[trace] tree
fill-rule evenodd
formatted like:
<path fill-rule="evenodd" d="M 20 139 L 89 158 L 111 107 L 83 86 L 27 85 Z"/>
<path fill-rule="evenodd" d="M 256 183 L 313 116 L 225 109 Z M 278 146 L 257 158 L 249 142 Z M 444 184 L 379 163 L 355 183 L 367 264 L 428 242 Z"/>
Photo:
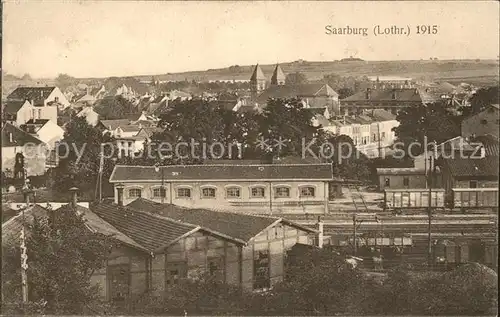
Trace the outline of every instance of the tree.
<path fill-rule="evenodd" d="M 85 118 L 81 117 L 76 117 L 66 127 L 66 131 L 64 137 L 59 146 L 58 151 L 61 158 L 58 165 L 53 171 L 52 178 L 54 191 L 68 196 L 68 189 L 75 186 L 88 196 L 92 197 L 96 187 L 98 177 L 101 149 L 106 157 L 111 157 L 111 151 L 117 150 L 111 144 L 113 139 L 107 134 L 103 135 L 101 130 L 88 124 Z M 107 181 L 115 164 L 112 159 L 105 159 L 103 170 L 104 190 L 108 187 Z M 100 147 L 103 144 L 110 144 L 109 146 Z"/>
<path fill-rule="evenodd" d="M 296 85 L 305 84 L 309 81 L 308 80 L 305 74 L 300 72 L 294 72 L 296 73 L 291 73 L 286 75 L 285 80 L 285 85 Z"/>
<path fill-rule="evenodd" d="M 360 313 L 357 309 L 363 298 L 365 279 L 362 272 L 349 266 L 345 261 L 345 257 L 339 256 L 327 249 L 312 249 L 295 258 L 290 264 L 286 273 L 286 280 L 275 287 L 266 302 L 268 306 L 262 305 L 264 309 L 270 310 L 273 315 L 328 315 Z"/>
<path fill-rule="evenodd" d="M 403 150 L 407 155 L 416 156 L 420 154 L 424 151 L 424 145 L 426 137 L 427 143 L 434 142 L 440 143 L 447 140 L 460 135 L 460 125 L 456 122 L 460 119 L 448 111 L 444 103 L 440 102 L 427 105 L 421 105 L 401 110 L 397 115 L 397 119 L 401 124 L 393 129 L 399 142 L 403 143 Z M 409 147 L 412 142 L 416 145 L 411 148 L 413 153 L 409 153 Z"/>
<path fill-rule="evenodd" d="M 100 234 L 90 231 L 86 226 L 83 218 L 72 206 L 68 205 L 59 209 L 51 215 L 36 216 L 31 224 L 27 226 L 26 244 L 28 259 L 28 279 L 30 307 L 34 306 L 38 309 L 38 313 L 49 314 L 83 314 L 88 306 L 97 301 L 99 292 L 98 285 L 91 285 L 91 277 L 95 271 L 103 266 L 113 244 L 110 239 Z M 4 302 L 20 303 L 21 286 L 20 281 L 20 247 L 9 244 L 3 246 L 3 257 L 2 275 Z M 18 314 L 23 312 L 16 309 L 20 305 L 14 305 L 12 313 Z"/>
<path fill-rule="evenodd" d="M 121 119 L 130 114 L 136 113 L 137 111 L 133 104 L 121 95 L 106 98 L 99 100 L 97 104 L 95 105 L 94 110 L 99 114 L 101 118 L 108 120 Z"/>
<path fill-rule="evenodd" d="M 21 80 L 26 81 L 32 81 L 32 76 L 31 78 L 30 74 L 26 73 L 21 77 Z"/>
<path fill-rule="evenodd" d="M 498 103 L 500 98 L 499 90 L 498 86 L 491 86 L 493 87 L 482 88 L 478 89 L 471 97 L 469 101 L 470 103 L 470 107 L 462 107 L 461 109 L 464 117 L 466 117 L 480 112 L 490 105 Z"/>
<path fill-rule="evenodd" d="M 76 78 L 73 77 L 67 74 L 59 74 L 56 78 L 55 80 L 56 86 L 60 88 L 63 91 L 65 91 L 68 87 L 73 85 L 77 82 Z"/>

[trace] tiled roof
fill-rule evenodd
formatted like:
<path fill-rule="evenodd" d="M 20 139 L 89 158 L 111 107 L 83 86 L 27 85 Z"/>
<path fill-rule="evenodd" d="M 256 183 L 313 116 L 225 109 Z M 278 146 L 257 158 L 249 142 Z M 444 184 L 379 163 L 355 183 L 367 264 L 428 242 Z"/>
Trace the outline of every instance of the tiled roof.
<path fill-rule="evenodd" d="M 42 141 L 28 133 L 20 129 L 9 123 L 5 123 L 2 129 L 2 147 L 23 146 L 31 143 L 35 145 L 39 145 L 43 143 Z M 12 143 L 10 138 L 12 134 Z"/>
<path fill-rule="evenodd" d="M 367 115 L 371 117 L 375 120 L 380 122 L 381 121 L 397 120 L 396 119 L 396 115 L 395 115 L 390 112 L 383 109 L 374 109 L 373 111 L 367 114 Z"/>
<path fill-rule="evenodd" d="M 36 205 L 32 205 L 24 210 L 24 220 L 23 219 L 23 212 L 21 211 L 15 216 L 11 218 L 2 224 L 2 245 L 13 243 L 18 243 L 20 239 L 20 235 L 23 224 L 23 220 L 27 224 L 32 223 L 35 217 L 41 217 L 47 215 L 47 210 L 40 206 Z"/>
<path fill-rule="evenodd" d="M 445 159 L 444 164 L 448 166 L 451 174 L 455 177 L 464 177 L 479 176 L 498 177 L 499 170 L 498 169 L 498 157 L 491 156 L 480 159 L 469 159 L 465 158 L 453 159 Z"/>
<path fill-rule="evenodd" d="M 137 125 L 121 125 L 120 128 L 123 132 L 137 132 L 142 128 Z"/>
<path fill-rule="evenodd" d="M 332 168 L 331 164 L 278 164 L 268 165 L 264 164 L 256 165 L 232 165 L 181 165 L 161 166 L 165 180 L 187 181 L 198 180 L 258 180 L 262 181 L 269 180 L 333 180 Z M 154 181 L 160 181 L 162 172 L 156 172 L 154 166 L 136 166 L 116 165 L 110 178 L 110 182 L 114 183 L 121 182 Z"/>
<path fill-rule="evenodd" d="M 101 120 L 101 122 L 106 128 L 107 129 L 115 130 L 116 128 L 126 126 L 130 124 L 130 120 L 128 119 L 117 119 L 115 120 Z"/>
<path fill-rule="evenodd" d="M 257 101 L 261 103 L 265 102 L 269 99 L 286 99 L 306 97 L 333 97 L 338 95 L 331 87 L 326 84 L 320 83 L 311 83 L 313 84 L 289 85 L 275 86 L 271 86 L 260 94 L 257 98 Z"/>
<path fill-rule="evenodd" d="M 266 80 L 266 77 L 265 77 L 263 72 L 259 65 L 257 64 L 255 67 L 250 80 L 252 81 L 261 80 Z"/>
<path fill-rule="evenodd" d="M 18 87 L 6 98 L 12 100 L 23 100 L 21 101 L 27 100 L 31 101 L 32 100 L 36 103 L 42 103 L 53 91 L 57 87 Z"/>
<path fill-rule="evenodd" d="M 83 214 L 83 218 L 85 219 L 86 223 L 90 229 L 94 231 L 113 238 L 118 241 L 135 248 L 144 251 L 148 251 L 148 250 L 118 230 L 113 226 L 98 216 L 93 212 L 90 209 L 77 205 L 77 210 L 78 214 Z M 74 208 L 69 204 L 67 204 L 55 210 L 55 212 L 59 212 L 66 211 Z"/>
<path fill-rule="evenodd" d="M 7 204 L 2 204 L 1 212 L 2 218 L 2 224 L 14 217 L 18 214 L 18 211 L 10 208 Z"/>
<path fill-rule="evenodd" d="M 93 206 L 92 211 L 109 223 L 118 230 L 133 240 L 146 249 L 152 252 L 162 249 L 175 241 L 182 236 L 198 228 L 194 225 L 185 223 L 131 208 L 127 206 L 121 207 L 115 204 L 108 202 L 102 202 Z"/>
<path fill-rule="evenodd" d="M 481 135 L 483 136 L 478 136 L 474 138 L 473 142 L 478 142 L 482 143 L 485 150 L 485 155 L 488 156 L 499 156 L 499 139 L 494 136 L 490 135 Z"/>
<path fill-rule="evenodd" d="M 25 103 L 27 101 L 23 100 L 7 100 L 4 106 L 2 111 L 7 114 L 17 114 L 17 113 Z"/>
<path fill-rule="evenodd" d="M 344 101 L 401 101 L 418 102 L 422 102 L 421 92 L 417 89 L 413 88 L 400 88 L 396 89 L 372 89 L 369 93 L 369 99 L 367 99 L 367 91 L 362 91 L 341 100 Z M 393 92 L 395 92 L 395 99 L 393 99 Z"/>
<path fill-rule="evenodd" d="M 126 206 L 138 210 L 142 210 L 163 215 L 169 218 L 199 226 L 204 230 L 246 242 L 248 242 L 257 235 L 274 224 L 282 222 L 282 218 L 250 215 L 233 212 L 220 211 L 205 209 L 196 209 L 180 208 L 174 205 L 157 203 L 141 198 L 140 197 Z M 291 222 L 285 221 L 288 224 L 310 232 L 314 232 L 314 230 L 308 229 Z"/>

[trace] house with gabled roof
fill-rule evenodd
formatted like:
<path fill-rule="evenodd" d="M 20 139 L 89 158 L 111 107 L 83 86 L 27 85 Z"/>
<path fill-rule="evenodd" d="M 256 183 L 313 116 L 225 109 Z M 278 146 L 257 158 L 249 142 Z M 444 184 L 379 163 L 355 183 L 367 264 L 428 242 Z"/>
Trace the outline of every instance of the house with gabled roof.
<path fill-rule="evenodd" d="M 479 136 L 484 135 L 491 135 L 497 138 L 499 137 L 500 119 L 499 120 L 500 111 L 500 107 L 497 103 L 485 108 L 482 112 L 474 114 L 467 118 L 462 121 L 461 128 L 461 135 L 467 138 Z"/>
<path fill-rule="evenodd" d="M 5 123 L 2 128 L 2 171 L 15 177 L 19 172 L 24 174 L 25 172 L 16 170 L 16 165 L 19 167 L 24 165 L 24 167 L 28 176 L 39 175 L 44 174 L 46 170 L 46 161 L 49 149 L 45 143 L 35 136 L 9 123 Z M 22 159 L 23 163 L 18 161 Z"/>
<path fill-rule="evenodd" d="M 139 245 L 145 252 L 131 246 L 121 248 L 113 251 L 112 260 L 108 260 L 106 268 L 95 273 L 95 280 L 100 282 L 103 287 L 102 295 L 111 300 L 120 300 L 153 289 L 162 290 L 171 285 L 183 283 L 185 280 L 207 274 L 222 282 L 239 286 L 249 290 L 257 290 L 268 289 L 284 278 L 285 252 L 298 243 L 313 244 L 320 232 L 281 218 L 250 215 L 201 209 L 187 209 L 173 205 L 161 204 L 140 198 L 126 206 L 104 201 L 92 207 L 92 212 L 104 221 Z"/>
<path fill-rule="evenodd" d="M 19 87 L 14 90 L 7 98 L 7 100 L 25 101 L 26 100 L 30 102 L 30 104 L 36 107 L 41 107 L 53 105 L 59 107 L 57 108 L 61 110 L 67 108 L 70 104 L 65 95 L 61 91 L 58 87 L 52 86 L 44 86 L 40 87 Z"/>

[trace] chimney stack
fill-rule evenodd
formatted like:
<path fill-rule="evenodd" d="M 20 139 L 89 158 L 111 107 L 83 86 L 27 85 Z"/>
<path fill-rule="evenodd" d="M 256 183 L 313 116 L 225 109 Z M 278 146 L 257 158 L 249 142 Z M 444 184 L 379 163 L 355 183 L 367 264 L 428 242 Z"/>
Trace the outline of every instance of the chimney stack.
<path fill-rule="evenodd" d="M 124 185 L 120 184 L 116 186 L 117 194 L 117 202 L 119 206 L 123 207 L 124 203 L 123 201 L 123 197 Z"/>
<path fill-rule="evenodd" d="M 78 197 L 77 192 L 78 194 L 78 188 L 74 187 L 73 186 L 70 190 L 72 198 L 71 203 L 72 207 L 75 208 L 77 207 Z"/>
<path fill-rule="evenodd" d="M 323 248 L 324 236 L 324 231 L 323 226 L 324 224 L 321 218 L 321 216 L 318 216 L 318 221 L 317 226 L 319 233 L 318 231 L 317 244 L 318 248 Z"/>

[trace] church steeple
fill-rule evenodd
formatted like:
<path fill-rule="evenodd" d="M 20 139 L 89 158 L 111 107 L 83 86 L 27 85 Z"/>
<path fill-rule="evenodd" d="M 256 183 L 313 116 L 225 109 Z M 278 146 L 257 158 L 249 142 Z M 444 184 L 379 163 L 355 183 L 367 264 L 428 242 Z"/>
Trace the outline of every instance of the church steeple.
<path fill-rule="evenodd" d="M 271 85 L 284 85 L 285 83 L 285 76 L 279 64 L 276 64 L 271 80 Z"/>
<path fill-rule="evenodd" d="M 255 94 L 259 93 L 265 89 L 266 81 L 266 77 L 265 77 L 263 72 L 259 65 L 257 64 L 254 69 L 253 73 L 250 79 L 251 91 Z"/>

